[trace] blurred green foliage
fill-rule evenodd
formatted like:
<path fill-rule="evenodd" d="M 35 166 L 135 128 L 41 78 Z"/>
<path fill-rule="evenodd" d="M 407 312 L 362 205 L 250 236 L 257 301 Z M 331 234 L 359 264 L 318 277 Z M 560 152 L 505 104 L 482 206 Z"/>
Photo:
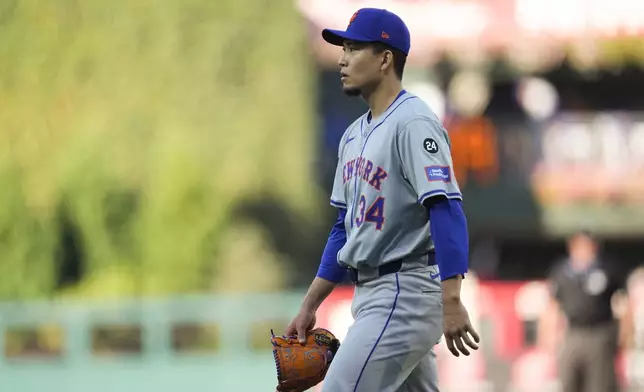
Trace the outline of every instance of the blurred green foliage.
<path fill-rule="evenodd" d="M 0 184 L 0 298 L 25 298 L 54 295 L 57 291 L 56 267 L 60 233 L 59 216 L 63 210 L 80 234 L 85 265 L 84 280 L 66 292 L 72 295 L 87 296 L 172 294 L 214 289 L 212 282 L 220 259 L 216 256 L 225 234 L 235 220 L 230 214 L 235 201 L 256 193 L 270 194 L 287 204 L 292 211 L 309 216 L 317 193 L 309 180 L 312 151 L 311 125 L 312 111 L 310 67 L 303 24 L 289 0 L 252 1 L 220 0 L 188 0 L 160 2 L 149 0 L 7 0 L 0 3 Z"/>

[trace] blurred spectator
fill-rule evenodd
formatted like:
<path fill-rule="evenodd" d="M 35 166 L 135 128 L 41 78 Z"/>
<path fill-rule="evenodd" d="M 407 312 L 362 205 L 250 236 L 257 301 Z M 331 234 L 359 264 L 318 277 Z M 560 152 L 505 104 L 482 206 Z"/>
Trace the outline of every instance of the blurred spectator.
<path fill-rule="evenodd" d="M 588 232 L 578 232 L 567 240 L 568 257 L 554 267 L 549 278 L 551 289 L 551 311 L 545 313 L 541 323 L 540 340 L 551 348 L 557 348 L 559 359 L 558 373 L 564 392 L 614 392 L 618 390 L 618 384 L 615 368 L 615 361 L 619 346 L 618 331 L 618 324 L 613 313 L 611 299 L 624 285 L 603 257 L 599 254 L 597 241 Z"/>
<path fill-rule="evenodd" d="M 625 344 L 626 373 L 626 377 L 632 390 L 637 391 L 644 391 L 644 267 L 637 267 L 629 276 L 627 282 L 627 295 L 621 298 L 624 300 L 618 305 L 625 321 L 622 330 L 622 338 Z"/>

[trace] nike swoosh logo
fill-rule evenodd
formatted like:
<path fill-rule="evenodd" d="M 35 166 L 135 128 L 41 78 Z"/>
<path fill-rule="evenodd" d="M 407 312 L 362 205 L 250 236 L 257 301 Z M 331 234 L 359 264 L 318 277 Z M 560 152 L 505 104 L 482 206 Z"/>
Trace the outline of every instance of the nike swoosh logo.
<path fill-rule="evenodd" d="M 350 138 L 345 141 L 345 144 L 347 144 L 355 139 L 355 135 L 354 137 Z"/>
<path fill-rule="evenodd" d="M 440 273 L 438 273 L 434 274 L 430 273 L 430 278 L 433 279 L 437 279 L 440 275 Z"/>

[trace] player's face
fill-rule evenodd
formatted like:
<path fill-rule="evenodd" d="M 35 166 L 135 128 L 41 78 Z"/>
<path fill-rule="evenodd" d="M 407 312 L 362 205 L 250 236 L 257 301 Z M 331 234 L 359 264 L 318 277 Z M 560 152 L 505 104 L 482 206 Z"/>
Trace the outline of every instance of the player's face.
<path fill-rule="evenodd" d="M 339 62 L 343 91 L 350 96 L 358 96 L 368 91 L 378 84 L 382 76 L 382 54 L 376 54 L 368 44 L 349 41 L 344 42 L 343 54 Z"/>

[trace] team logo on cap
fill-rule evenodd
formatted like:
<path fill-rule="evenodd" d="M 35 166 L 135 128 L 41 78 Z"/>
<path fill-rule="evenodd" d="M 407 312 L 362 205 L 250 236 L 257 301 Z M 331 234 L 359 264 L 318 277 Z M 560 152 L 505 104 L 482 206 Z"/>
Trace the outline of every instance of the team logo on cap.
<path fill-rule="evenodd" d="M 349 26 L 353 23 L 357 16 L 359 12 L 360 11 L 356 11 L 352 16 L 349 23 Z"/>
<path fill-rule="evenodd" d="M 382 31 L 381 36 L 382 39 L 388 39 L 391 37 L 384 31 Z"/>

